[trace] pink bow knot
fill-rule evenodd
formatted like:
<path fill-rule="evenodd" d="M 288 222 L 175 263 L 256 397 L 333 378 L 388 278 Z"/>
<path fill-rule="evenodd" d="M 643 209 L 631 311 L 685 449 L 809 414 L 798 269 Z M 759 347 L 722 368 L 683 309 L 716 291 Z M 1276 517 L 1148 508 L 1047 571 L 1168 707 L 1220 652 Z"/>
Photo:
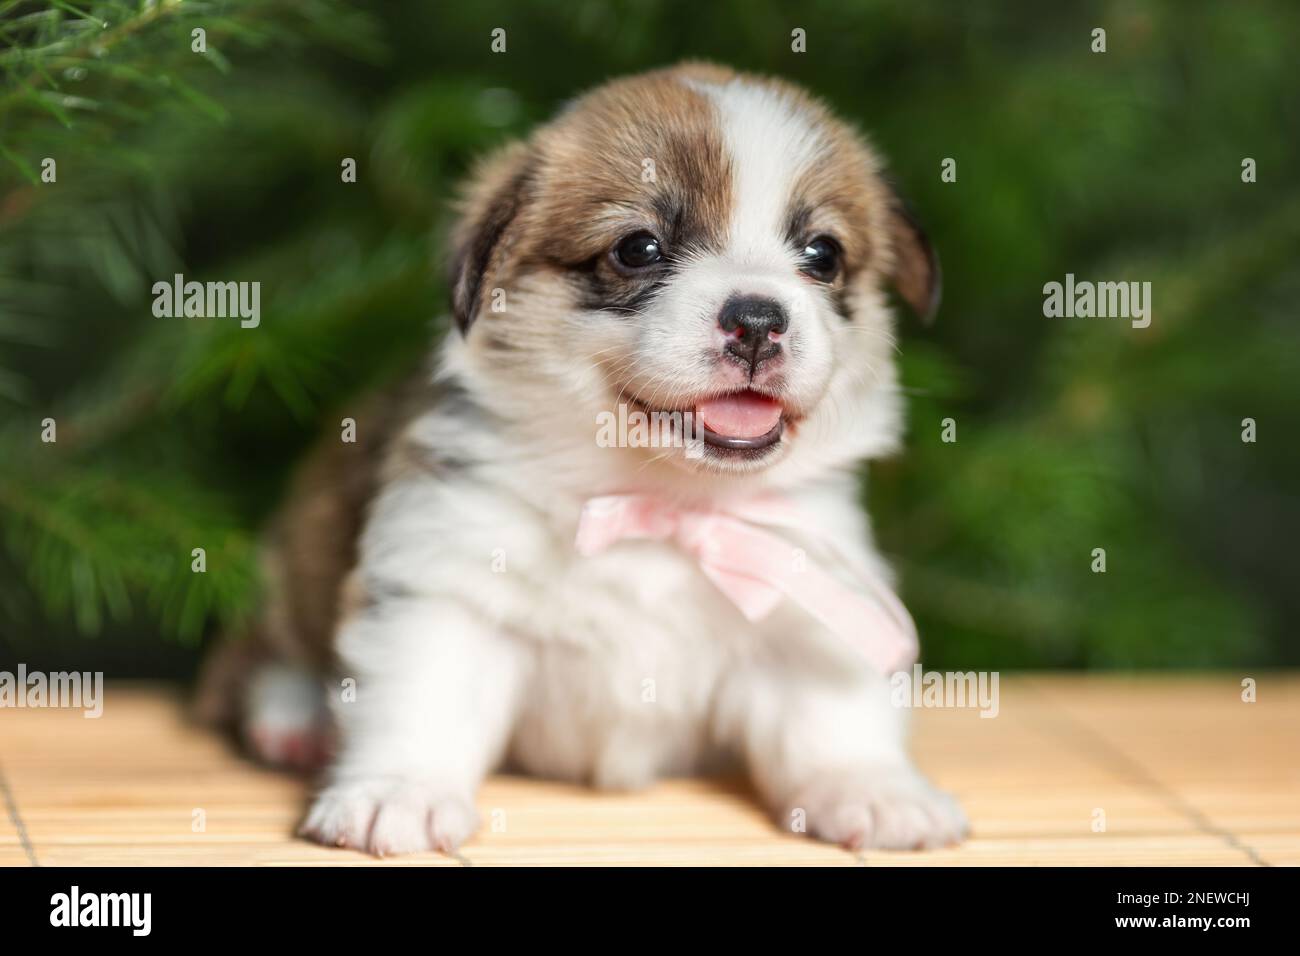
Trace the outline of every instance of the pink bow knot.
<path fill-rule="evenodd" d="M 694 559 L 711 582 L 736 605 L 747 620 L 757 622 L 768 616 L 785 597 L 790 599 L 861 653 L 882 674 L 910 666 L 917 657 L 916 629 L 905 608 L 885 582 L 865 568 L 853 568 L 868 598 L 815 566 L 802 551 L 763 525 L 800 528 L 797 512 L 776 498 L 757 501 L 726 511 L 681 508 L 647 495 L 612 495 L 589 499 L 580 516 L 575 544 L 580 555 L 592 556 L 625 539 L 671 540 Z"/>

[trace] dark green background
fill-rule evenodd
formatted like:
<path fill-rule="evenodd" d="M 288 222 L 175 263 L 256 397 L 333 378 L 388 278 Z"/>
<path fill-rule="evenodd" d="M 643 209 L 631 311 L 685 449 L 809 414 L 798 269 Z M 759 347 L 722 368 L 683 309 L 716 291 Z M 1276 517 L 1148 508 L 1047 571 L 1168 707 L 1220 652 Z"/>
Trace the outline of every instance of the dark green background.
<path fill-rule="evenodd" d="M 570 96 L 609 77 L 694 56 L 790 78 L 807 86 L 871 135 L 928 230 L 945 266 L 945 303 L 932 329 L 905 320 L 901 352 L 912 426 L 905 454 L 874 469 L 867 498 L 923 634 L 924 662 L 939 667 L 1250 667 L 1300 663 L 1291 623 L 1300 607 L 1294 551 L 1300 536 L 1295 447 L 1299 421 L 1300 88 L 1294 71 L 1300 16 L 1296 4 L 1086 3 L 1064 12 L 1040 3 L 396 3 L 266 2 L 194 4 L 154 17 L 129 4 L 0 3 L 5 87 L 0 109 L 0 662 L 104 669 L 112 676 L 190 672 L 201 644 L 256 601 L 255 538 L 298 455 L 349 400 L 412 362 L 443 323 L 446 293 L 437 267 L 455 183 L 476 155 L 546 118 Z M 253 333 L 230 321 L 154 319 L 149 286 L 177 271 L 190 278 L 261 281 L 263 325 Z M 1084 279 L 1152 282 L 1155 320 L 1143 331 L 1122 320 L 1043 318 L 1042 285 L 1070 273 Z M 32 182 L 45 156 L 58 158 L 58 183 Z M 208 574 L 190 574 L 190 548 L 207 548 Z M 43 417 L 58 419 L 58 445 L 38 441 Z M 340 183 L 341 158 L 358 159 L 359 183 Z M 189 51 L 194 26 L 208 30 L 209 54 Z M 507 53 L 489 52 L 492 28 L 507 29 Z M 958 182 L 940 182 L 942 158 L 957 159 Z M 1092 28 L 1107 29 L 1107 53 L 1091 53 Z M 807 30 L 807 53 L 790 52 L 792 28 Z M 942 418 L 956 419 L 958 442 L 940 442 Z M 1257 160 L 1258 182 L 1241 182 L 1242 158 Z M 1091 573 L 1091 550 L 1107 550 L 1107 573 Z M 1258 442 L 1241 442 L 1244 417 L 1257 419 Z"/>

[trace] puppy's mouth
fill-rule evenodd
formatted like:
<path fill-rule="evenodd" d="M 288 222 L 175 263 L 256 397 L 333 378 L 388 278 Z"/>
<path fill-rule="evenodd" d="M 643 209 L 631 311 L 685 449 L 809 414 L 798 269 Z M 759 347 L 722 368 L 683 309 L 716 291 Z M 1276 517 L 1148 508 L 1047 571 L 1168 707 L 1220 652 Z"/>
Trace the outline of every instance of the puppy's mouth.
<path fill-rule="evenodd" d="M 750 390 L 745 390 L 702 400 L 696 403 L 694 410 L 701 426 L 700 432 L 704 443 L 716 448 L 737 451 L 756 451 L 770 447 L 781 440 L 784 424 L 784 409 L 781 403 L 772 397 Z"/>
<path fill-rule="evenodd" d="M 730 467 L 757 466 L 768 462 L 777 452 L 788 429 L 797 424 L 800 417 L 777 398 L 751 388 L 684 401 L 656 409 L 637 398 L 630 399 L 633 407 L 651 415 L 667 413 L 670 417 L 670 430 L 687 450 L 685 458 Z"/>

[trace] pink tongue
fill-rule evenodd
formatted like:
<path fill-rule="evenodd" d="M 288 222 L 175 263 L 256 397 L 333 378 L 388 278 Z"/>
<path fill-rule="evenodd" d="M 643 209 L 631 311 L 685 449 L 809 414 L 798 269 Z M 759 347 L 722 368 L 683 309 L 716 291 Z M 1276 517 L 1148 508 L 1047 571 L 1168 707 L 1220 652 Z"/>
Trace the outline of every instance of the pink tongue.
<path fill-rule="evenodd" d="M 696 412 L 705 426 L 718 435 L 730 438 L 756 438 L 766 434 L 776 427 L 782 413 L 782 407 L 777 401 L 753 392 L 739 392 L 717 398 L 702 401 L 696 405 Z"/>

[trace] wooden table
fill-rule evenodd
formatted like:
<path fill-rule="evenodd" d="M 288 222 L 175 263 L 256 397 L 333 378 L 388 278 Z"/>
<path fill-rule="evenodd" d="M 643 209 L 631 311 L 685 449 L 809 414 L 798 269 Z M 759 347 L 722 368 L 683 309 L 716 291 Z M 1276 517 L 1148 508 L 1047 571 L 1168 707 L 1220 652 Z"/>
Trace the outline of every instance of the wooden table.
<path fill-rule="evenodd" d="M 103 717 L 96 720 L 68 710 L 0 709 L 0 865 L 488 865 L 517 864 L 910 865 L 1099 864 L 1300 865 L 1300 675 L 1256 673 L 1258 701 L 1241 701 L 1241 675 L 1175 676 L 1003 676 L 999 716 L 983 720 L 974 710 L 922 710 L 917 712 L 915 750 L 922 767 L 961 799 L 972 819 L 974 836 L 960 848 L 921 853 L 875 852 L 857 854 L 778 832 L 738 781 L 670 781 L 641 794 L 603 794 L 565 785 L 502 776 L 488 782 L 479 798 L 486 826 L 455 859 L 431 854 L 379 861 L 353 851 L 320 848 L 292 836 L 309 789 L 303 781 L 257 768 L 212 736 L 185 723 L 177 691 L 161 686 L 108 685 Z"/>

